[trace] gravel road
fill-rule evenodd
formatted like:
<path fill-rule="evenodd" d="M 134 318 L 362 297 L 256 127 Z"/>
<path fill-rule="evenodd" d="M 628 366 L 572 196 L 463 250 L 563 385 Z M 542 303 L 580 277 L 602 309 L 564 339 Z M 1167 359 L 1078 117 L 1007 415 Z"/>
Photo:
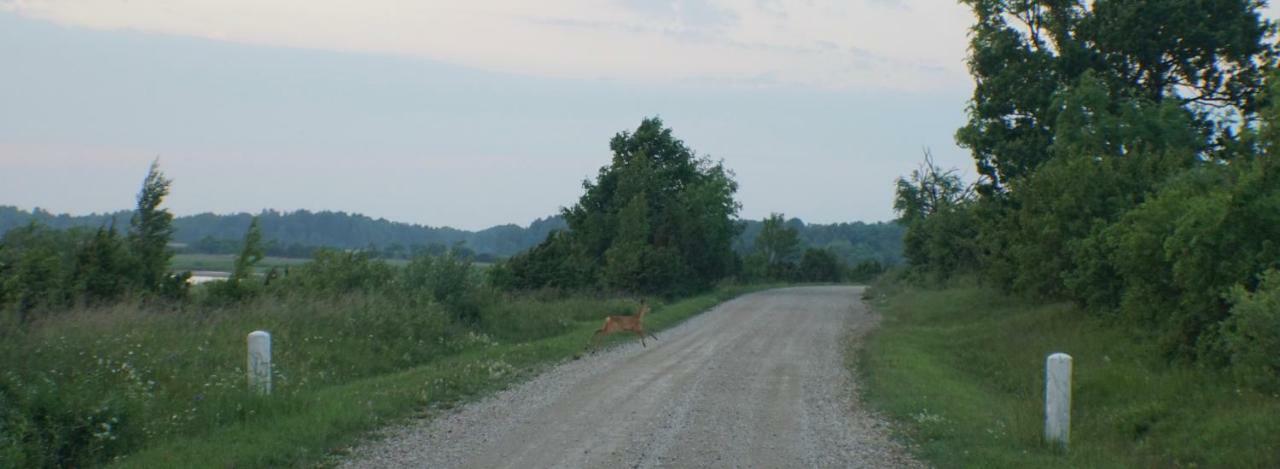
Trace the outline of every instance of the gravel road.
<path fill-rule="evenodd" d="M 637 341 L 562 364 L 525 383 L 439 417 L 388 430 L 381 438 L 355 451 L 342 467 L 508 468 L 589 467 L 920 467 L 887 437 L 887 423 L 859 407 L 855 384 L 844 366 L 845 341 L 858 341 L 878 320 L 860 301 L 861 287 L 801 287 L 766 291 L 740 297 L 662 333 L 644 349 Z"/>

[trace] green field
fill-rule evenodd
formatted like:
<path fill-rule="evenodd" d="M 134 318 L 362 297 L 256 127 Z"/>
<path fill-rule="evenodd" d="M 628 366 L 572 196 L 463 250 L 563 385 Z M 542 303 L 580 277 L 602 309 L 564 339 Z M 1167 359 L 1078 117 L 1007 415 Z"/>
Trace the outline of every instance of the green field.
<path fill-rule="evenodd" d="M 1038 305 L 1012 299 L 992 290 L 971 285 L 932 290 L 889 283 L 872 290 L 872 304 L 885 315 L 882 326 L 858 354 L 866 401 L 895 420 L 920 457 L 940 467 L 1280 467 L 1280 396 L 1265 395 L 1236 386 L 1226 373 L 1187 365 L 1171 365 L 1129 333 L 1066 304 Z M 1071 441 L 1069 452 L 1060 452 L 1042 442 L 1044 359 L 1056 351 L 1073 355 L 1074 371 Z"/>

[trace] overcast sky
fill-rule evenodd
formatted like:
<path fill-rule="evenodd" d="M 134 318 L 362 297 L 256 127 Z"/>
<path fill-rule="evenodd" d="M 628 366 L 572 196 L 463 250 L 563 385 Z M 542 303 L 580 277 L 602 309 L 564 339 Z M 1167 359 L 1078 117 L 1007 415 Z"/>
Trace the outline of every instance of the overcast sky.
<path fill-rule="evenodd" d="M 892 180 L 914 168 L 928 146 L 942 164 L 972 172 L 969 156 L 952 141 L 973 86 L 963 65 L 970 15 L 964 7 L 941 0 L 556 0 L 438 1 L 404 0 L 0 0 L 0 204 L 78 214 L 130 208 L 147 166 L 156 156 L 175 184 L 166 205 L 177 214 L 301 209 L 350 211 L 400 221 L 475 229 L 503 223 L 523 224 L 577 201 L 583 180 L 609 162 L 608 139 L 616 132 L 635 128 L 645 116 L 660 116 L 687 145 L 735 170 L 746 219 L 781 211 L 813 223 L 891 219 Z"/>

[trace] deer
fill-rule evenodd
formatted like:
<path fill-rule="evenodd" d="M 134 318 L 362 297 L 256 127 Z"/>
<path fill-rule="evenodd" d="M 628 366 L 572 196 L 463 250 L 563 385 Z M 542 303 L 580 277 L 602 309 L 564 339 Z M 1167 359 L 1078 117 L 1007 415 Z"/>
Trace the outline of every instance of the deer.
<path fill-rule="evenodd" d="M 648 347 L 645 343 L 645 338 L 646 334 L 656 340 L 659 339 L 651 332 L 645 332 L 643 324 L 643 319 L 650 309 L 645 300 L 641 298 L 639 310 L 634 315 L 620 316 L 610 316 L 606 317 L 602 326 L 594 334 L 592 338 L 592 351 L 598 350 L 601 337 L 617 332 L 633 332 L 640 336 L 642 343 L 642 347 Z"/>

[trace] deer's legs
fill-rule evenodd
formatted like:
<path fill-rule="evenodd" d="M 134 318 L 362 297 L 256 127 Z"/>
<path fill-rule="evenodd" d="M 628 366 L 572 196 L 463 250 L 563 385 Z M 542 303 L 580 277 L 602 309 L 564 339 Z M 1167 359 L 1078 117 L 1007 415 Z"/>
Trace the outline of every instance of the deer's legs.
<path fill-rule="evenodd" d="M 600 337 L 605 334 L 605 329 L 600 329 L 595 332 L 592 337 L 591 344 L 591 352 L 594 353 L 598 351 L 599 347 Z"/>
<path fill-rule="evenodd" d="M 635 333 L 640 336 L 642 343 L 642 347 L 648 348 L 647 347 L 645 343 L 645 335 L 643 331 L 636 330 Z"/>

